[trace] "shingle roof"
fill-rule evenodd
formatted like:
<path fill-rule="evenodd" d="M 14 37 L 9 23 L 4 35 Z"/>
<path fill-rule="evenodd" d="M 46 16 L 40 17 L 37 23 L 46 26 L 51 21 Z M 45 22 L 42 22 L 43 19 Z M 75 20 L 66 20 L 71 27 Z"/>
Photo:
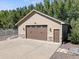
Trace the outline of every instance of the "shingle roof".
<path fill-rule="evenodd" d="M 33 9 L 32 11 L 25 16 L 14 25 L 19 25 L 22 21 L 33 13 L 34 13 L 34 12 L 46 17 L 53 20 L 53 21 L 57 22 L 61 24 L 65 24 L 66 23 L 62 21 L 53 17 L 47 15 L 43 13 Z"/>

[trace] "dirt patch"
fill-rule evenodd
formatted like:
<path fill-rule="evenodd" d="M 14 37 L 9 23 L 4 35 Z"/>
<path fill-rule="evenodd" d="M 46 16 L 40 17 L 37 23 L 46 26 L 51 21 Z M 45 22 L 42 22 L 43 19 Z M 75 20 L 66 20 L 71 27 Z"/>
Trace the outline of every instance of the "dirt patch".
<path fill-rule="evenodd" d="M 56 52 L 53 56 L 52 55 L 50 59 L 79 59 L 79 55 L 75 54 L 71 54 L 60 52 Z M 68 49 L 72 48 L 79 48 L 79 45 L 76 45 L 69 43 L 65 44 L 61 44 L 63 45 L 59 48 L 70 50 Z"/>

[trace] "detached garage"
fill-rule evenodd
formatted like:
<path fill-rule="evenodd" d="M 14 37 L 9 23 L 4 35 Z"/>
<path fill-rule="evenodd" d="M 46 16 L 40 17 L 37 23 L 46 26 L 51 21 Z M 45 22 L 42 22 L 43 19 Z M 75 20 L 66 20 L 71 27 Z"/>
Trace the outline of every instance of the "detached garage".
<path fill-rule="evenodd" d="M 55 42 L 62 43 L 63 39 L 65 39 L 64 36 L 66 37 L 67 33 L 67 26 L 64 22 L 57 19 L 44 14 L 38 11 L 34 10 L 33 10 L 29 13 L 18 22 L 16 24 L 18 27 L 18 34 L 21 38 L 22 37 L 30 39 L 42 40 L 47 41 Z"/>

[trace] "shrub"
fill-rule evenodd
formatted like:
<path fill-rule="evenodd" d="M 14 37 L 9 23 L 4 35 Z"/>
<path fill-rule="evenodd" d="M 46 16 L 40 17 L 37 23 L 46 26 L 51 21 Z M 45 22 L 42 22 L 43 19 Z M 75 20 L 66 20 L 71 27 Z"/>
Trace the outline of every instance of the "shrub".
<path fill-rule="evenodd" d="M 72 32 L 71 37 L 71 43 L 78 44 L 79 44 L 79 32 L 74 32 L 76 31 Z"/>
<path fill-rule="evenodd" d="M 71 43 L 78 44 L 79 44 L 79 20 L 75 20 L 77 21 L 72 21 L 71 27 L 72 26 L 70 38 Z"/>

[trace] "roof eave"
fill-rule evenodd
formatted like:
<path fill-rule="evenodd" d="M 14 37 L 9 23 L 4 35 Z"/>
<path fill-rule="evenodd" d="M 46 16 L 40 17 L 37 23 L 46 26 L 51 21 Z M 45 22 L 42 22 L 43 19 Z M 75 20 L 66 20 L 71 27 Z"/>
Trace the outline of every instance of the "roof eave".
<path fill-rule="evenodd" d="M 21 19 L 14 25 L 16 26 L 23 20 L 29 15 L 36 10 L 34 10 L 33 8 L 33 10 Z"/>
<path fill-rule="evenodd" d="M 53 17 L 51 17 L 45 14 L 34 9 L 33 10 L 20 20 L 15 24 L 15 26 L 20 25 L 18 24 L 22 21 L 28 16 L 32 13 L 35 12 L 45 16 L 58 22 L 61 24 L 66 24 L 66 23 L 57 19 Z"/>

